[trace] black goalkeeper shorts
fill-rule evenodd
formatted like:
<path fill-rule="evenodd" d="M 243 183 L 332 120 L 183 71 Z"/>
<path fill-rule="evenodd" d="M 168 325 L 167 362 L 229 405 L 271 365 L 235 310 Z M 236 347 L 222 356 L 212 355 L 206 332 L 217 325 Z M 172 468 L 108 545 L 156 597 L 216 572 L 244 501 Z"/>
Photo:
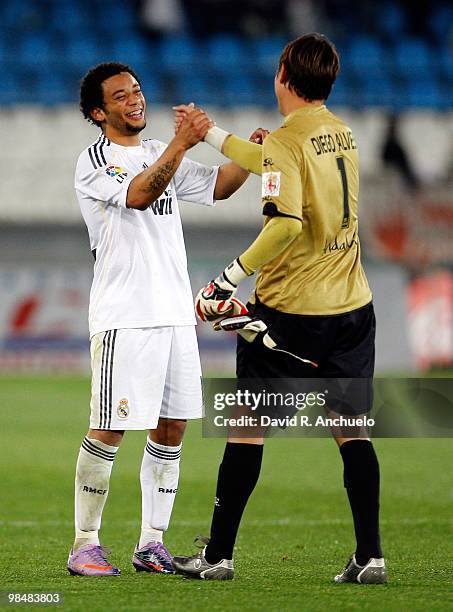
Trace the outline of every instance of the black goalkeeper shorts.
<path fill-rule="evenodd" d="M 238 388 L 263 387 L 276 391 L 279 386 L 289 386 L 282 379 L 292 379 L 297 388 L 303 388 L 302 379 L 319 379 L 319 388 L 329 388 L 330 407 L 342 414 L 362 414 L 370 411 L 373 399 L 372 387 L 375 359 L 375 336 L 376 322 L 372 303 L 350 312 L 338 315 L 318 316 L 288 314 L 272 309 L 258 301 L 247 305 L 251 315 L 261 318 L 267 325 L 270 336 L 277 342 L 277 346 L 288 352 L 316 363 L 316 368 L 282 352 L 271 350 L 264 345 L 260 336 L 251 344 L 238 335 L 236 369 Z"/>

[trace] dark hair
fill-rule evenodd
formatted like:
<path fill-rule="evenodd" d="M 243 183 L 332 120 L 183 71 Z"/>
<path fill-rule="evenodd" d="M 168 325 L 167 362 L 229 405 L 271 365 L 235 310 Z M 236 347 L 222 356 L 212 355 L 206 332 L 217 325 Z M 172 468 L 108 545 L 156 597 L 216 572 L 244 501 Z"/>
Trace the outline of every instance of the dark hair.
<path fill-rule="evenodd" d="M 288 83 L 288 87 L 299 96 L 309 101 L 316 100 L 325 100 L 329 96 L 340 67 L 339 57 L 335 46 L 323 35 L 316 33 L 304 35 L 289 43 L 282 52 L 279 62 L 279 72 L 281 67 L 285 66 L 284 83 Z"/>
<path fill-rule="evenodd" d="M 80 109 L 85 118 L 90 122 L 100 127 L 100 123 L 93 119 L 90 112 L 95 108 L 104 108 L 104 104 L 102 84 L 105 80 L 111 77 L 124 72 L 131 74 L 137 81 L 140 85 L 140 80 L 132 69 L 127 65 L 119 63 L 112 62 L 99 64 L 90 70 L 81 81 L 80 92 Z"/>

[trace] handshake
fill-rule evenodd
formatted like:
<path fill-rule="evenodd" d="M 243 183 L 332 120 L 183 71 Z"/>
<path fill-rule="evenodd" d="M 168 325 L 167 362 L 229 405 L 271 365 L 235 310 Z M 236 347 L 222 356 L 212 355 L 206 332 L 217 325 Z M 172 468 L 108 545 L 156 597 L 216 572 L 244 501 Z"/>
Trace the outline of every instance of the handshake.
<path fill-rule="evenodd" d="M 193 104 L 189 105 L 181 105 L 173 108 L 175 115 L 175 140 L 179 140 L 184 149 L 188 150 L 204 139 L 209 130 L 214 127 L 214 123 L 202 109 L 197 108 Z"/>
<path fill-rule="evenodd" d="M 221 151 L 223 142 L 229 135 L 226 131 L 216 127 L 214 121 L 209 117 L 205 111 L 200 108 L 196 107 L 194 103 L 183 104 L 173 107 L 174 115 L 174 122 L 175 138 L 181 141 L 184 148 L 188 149 L 194 146 L 200 141 L 205 140 L 217 149 Z M 269 132 L 261 128 L 259 128 L 250 135 L 249 141 L 256 144 L 261 144 Z"/>

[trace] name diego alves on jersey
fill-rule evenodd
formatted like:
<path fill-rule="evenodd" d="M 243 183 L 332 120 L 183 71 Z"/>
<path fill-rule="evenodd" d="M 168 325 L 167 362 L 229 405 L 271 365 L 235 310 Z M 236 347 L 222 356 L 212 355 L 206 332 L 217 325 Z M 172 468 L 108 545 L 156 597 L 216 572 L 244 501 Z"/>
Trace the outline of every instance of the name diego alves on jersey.
<path fill-rule="evenodd" d="M 311 138 L 311 142 L 315 151 L 318 156 L 327 153 L 332 153 L 358 149 L 351 131 L 347 131 L 321 134 Z"/>

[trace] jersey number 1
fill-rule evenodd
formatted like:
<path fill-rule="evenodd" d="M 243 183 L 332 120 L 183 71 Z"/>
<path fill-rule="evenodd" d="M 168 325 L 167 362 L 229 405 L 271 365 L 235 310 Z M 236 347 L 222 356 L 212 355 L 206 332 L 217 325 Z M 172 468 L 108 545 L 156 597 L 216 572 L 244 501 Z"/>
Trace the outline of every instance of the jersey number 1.
<path fill-rule="evenodd" d="M 337 156 L 336 159 L 338 168 L 341 176 L 343 192 L 343 218 L 341 228 L 345 228 L 349 227 L 350 212 L 349 208 L 348 187 L 347 177 L 346 172 L 344 160 L 343 156 Z"/>

